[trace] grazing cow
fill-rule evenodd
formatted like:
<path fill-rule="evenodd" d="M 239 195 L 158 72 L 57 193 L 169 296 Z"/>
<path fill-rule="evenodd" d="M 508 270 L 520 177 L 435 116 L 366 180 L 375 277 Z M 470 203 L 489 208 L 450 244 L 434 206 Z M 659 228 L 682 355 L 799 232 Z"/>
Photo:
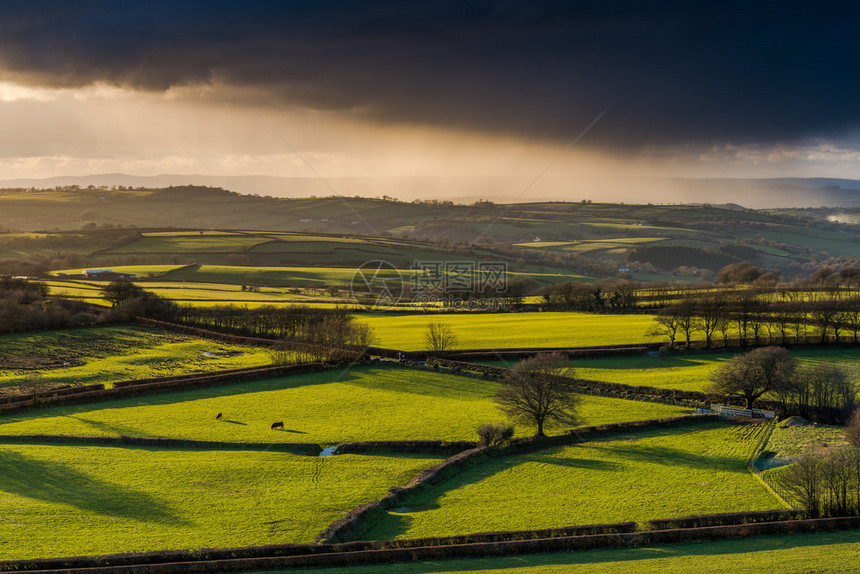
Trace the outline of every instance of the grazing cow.
<path fill-rule="evenodd" d="M 220 411 L 216 416 L 215 418 L 217 419 L 221 419 L 222 418 L 222 414 Z"/>
<path fill-rule="evenodd" d="M 271 424 L 271 429 L 281 428 L 282 430 L 284 427 L 284 423 L 282 422 L 275 422 Z"/>

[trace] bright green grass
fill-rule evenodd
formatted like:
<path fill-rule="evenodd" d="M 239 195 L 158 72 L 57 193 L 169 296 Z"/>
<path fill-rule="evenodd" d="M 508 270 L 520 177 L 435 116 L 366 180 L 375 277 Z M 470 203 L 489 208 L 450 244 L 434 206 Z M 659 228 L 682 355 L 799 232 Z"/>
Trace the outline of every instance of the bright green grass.
<path fill-rule="evenodd" d="M 122 380 L 186 374 L 272 364 L 269 349 L 222 344 L 189 336 L 132 326 L 91 328 L 0 336 L 0 386 L 24 385 L 41 383 L 64 384 L 109 383 Z M 236 352 L 235 356 L 205 356 L 204 352 Z"/>
<path fill-rule="evenodd" d="M 157 281 L 147 281 L 138 283 L 145 290 L 179 303 L 214 305 L 239 305 L 243 307 L 247 304 L 258 306 L 268 304 L 276 305 L 293 304 L 308 304 L 323 303 L 328 305 L 339 304 L 352 307 L 357 305 L 346 291 L 341 291 L 340 295 L 334 296 L 321 289 L 311 289 L 301 290 L 294 288 L 260 287 L 258 291 L 242 291 L 240 284 L 167 282 Z M 108 304 L 105 300 L 95 298 L 101 297 L 101 289 L 109 283 L 89 281 L 78 282 L 72 281 L 49 281 L 47 284 L 52 294 L 69 297 L 93 299 Z M 245 281 L 250 284 L 254 277 L 248 276 Z"/>
<path fill-rule="evenodd" d="M 147 282 L 139 284 L 145 289 L 161 296 L 178 302 L 193 301 L 208 301 L 214 304 L 226 304 L 233 303 L 242 304 L 246 302 L 299 303 L 322 299 L 333 302 L 352 302 L 343 291 L 343 296 L 333 297 L 321 290 L 313 289 L 302 291 L 293 288 L 259 287 L 259 291 L 243 290 L 239 284 L 160 282 Z M 252 277 L 247 277 L 247 283 L 251 283 Z"/>
<path fill-rule="evenodd" d="M 402 440 L 413 439 L 476 440 L 475 428 L 480 424 L 504 419 L 491 397 L 499 386 L 495 382 L 388 366 L 371 366 L 288 377 L 230 386 L 156 395 L 87 405 L 61 407 L 0 418 L 0 434 L 40 434 L 155 436 L 215 441 L 267 442 L 309 442 L 329 444 L 353 440 Z M 583 425 L 597 424 L 680 415 L 685 409 L 667 405 L 585 396 L 581 409 Z M 271 431 L 270 426 L 273 421 L 284 421 L 285 431 Z M 533 429 L 519 427 L 518 435 L 531 434 Z M 213 419 L 218 412 L 223 412 L 223 421 Z"/>
<path fill-rule="evenodd" d="M 694 514 L 781 508 L 782 504 L 747 470 L 746 463 L 766 423 L 748 424 L 711 424 L 698 427 L 651 431 L 515 456 L 495 458 L 459 473 L 406 501 L 401 512 L 390 512 L 363 537 L 369 539 L 414 538 L 475 532 L 559 527 L 567 525 L 637 521 Z"/>
<path fill-rule="evenodd" d="M 272 306 L 293 306 L 298 304 L 318 309 L 335 309 L 360 310 L 363 309 L 354 304 L 345 303 L 341 303 L 334 299 L 330 302 L 322 302 L 318 300 L 308 301 L 296 300 L 274 301 L 276 300 L 253 301 L 249 302 L 243 301 L 208 299 L 202 300 L 179 300 L 184 305 L 188 305 L 192 307 L 207 307 L 227 305 L 239 305 L 243 309 L 247 308 L 249 309 Z"/>
<path fill-rule="evenodd" d="M 656 341 L 660 339 L 646 334 L 653 324 L 653 317 L 649 315 L 599 315 L 580 313 L 562 313 L 558 312 L 530 313 L 418 315 L 360 315 L 360 320 L 372 326 L 378 338 L 378 346 L 412 351 L 425 349 L 424 338 L 428 323 L 441 322 L 449 324 L 458 338 L 457 348 L 491 348 L 593 346 Z"/>
<path fill-rule="evenodd" d="M 381 497 L 390 486 L 405 483 L 421 469 L 437 463 L 439 458 L 411 456 L 372 456 L 342 455 L 324 458 L 270 452 L 201 450 L 179 450 L 77 446 L 14 445 L 0 447 L 0 498 L 2 502 L 0 560 L 174 549 L 187 549 L 306 542 L 354 506 Z"/>
<path fill-rule="evenodd" d="M 710 374 L 721 364 L 731 359 L 735 354 L 730 353 L 671 354 L 661 358 L 651 358 L 645 355 L 621 357 L 576 359 L 570 363 L 575 370 L 575 376 L 583 378 L 639 386 L 648 386 L 695 391 L 704 391 L 710 383 Z M 856 374 L 860 360 L 860 349 L 824 349 L 791 350 L 791 355 L 803 363 L 820 363 L 837 364 Z M 512 362 L 504 361 L 487 361 L 491 365 L 509 367 Z"/>
<path fill-rule="evenodd" d="M 786 427 L 782 423 L 778 423 L 773 430 L 764 448 L 769 455 L 758 463 L 763 469 L 770 469 L 789 464 L 795 460 L 798 456 L 811 449 L 822 449 L 827 450 L 847 446 L 844 426 L 820 425 L 794 426 Z"/>
<path fill-rule="evenodd" d="M 50 294 L 59 296 L 81 298 L 79 297 L 97 298 L 101 298 L 101 288 L 96 286 L 70 281 L 45 281 L 44 283 L 48 286 Z"/>
<path fill-rule="evenodd" d="M 243 235 L 243 232 L 233 231 L 199 230 L 188 230 L 184 231 L 169 231 L 143 232 L 141 235 L 145 237 L 197 237 L 204 236 L 208 237 L 217 236 L 232 236 Z"/>
<path fill-rule="evenodd" d="M 497 574 L 501 572 L 516 574 L 614 574 L 623 573 L 650 574 L 734 574 L 744 572 L 777 572 L 785 574 L 840 574 L 852 571 L 860 559 L 860 531 L 839 532 L 738 539 L 709 542 L 624 549 L 467 559 L 383 565 L 357 566 L 341 569 L 290 570 L 289 572 L 332 574 L 348 572 L 358 574 Z"/>
<path fill-rule="evenodd" d="M 710 383 L 710 375 L 720 364 L 730 359 L 734 355 L 726 353 L 722 354 L 713 353 L 698 355 L 677 355 L 654 359 L 647 356 L 583 359 L 579 359 L 572 362 L 577 377 L 638 386 L 648 386 L 695 391 L 703 391 Z"/>

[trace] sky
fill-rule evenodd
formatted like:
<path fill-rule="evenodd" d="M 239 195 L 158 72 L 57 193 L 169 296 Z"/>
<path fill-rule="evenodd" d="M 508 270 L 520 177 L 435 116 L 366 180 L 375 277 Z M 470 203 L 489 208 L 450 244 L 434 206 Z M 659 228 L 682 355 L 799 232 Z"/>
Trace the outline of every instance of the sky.
<path fill-rule="evenodd" d="M 330 178 L 511 178 L 526 196 L 556 187 L 581 190 L 603 178 L 688 177 L 860 177 L 860 79 L 855 38 L 860 9 L 841 3 L 748 2 L 490 1 L 136 2 L 11 0 L 0 7 L 0 179 L 121 172 L 137 175 L 176 174 L 265 175 Z"/>

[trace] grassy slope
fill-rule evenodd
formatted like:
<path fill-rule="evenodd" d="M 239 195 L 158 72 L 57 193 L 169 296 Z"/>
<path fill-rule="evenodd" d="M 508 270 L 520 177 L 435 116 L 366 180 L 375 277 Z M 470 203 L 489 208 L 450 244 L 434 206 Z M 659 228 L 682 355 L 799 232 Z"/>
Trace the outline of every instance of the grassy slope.
<path fill-rule="evenodd" d="M 346 572 L 358 574 L 428 574 L 496 574 L 500 572 L 520 574 L 615 574 L 621 572 L 634 572 L 638 574 L 700 574 L 705 571 L 711 574 L 734 574 L 740 572 L 778 572 L 786 574 L 841 574 L 852 570 L 860 558 L 860 531 L 740 539 L 677 545 L 567 553 L 526 555 L 496 558 L 482 558 L 358 567 L 305 570 L 288 572 L 331 574 Z"/>
<path fill-rule="evenodd" d="M 599 359 L 581 359 L 573 362 L 576 376 L 583 378 L 634 385 L 641 385 L 677 389 L 701 391 L 710 383 L 709 376 L 719 364 L 731 358 L 731 354 L 679 355 L 656 359 L 645 357 L 626 357 Z"/>
<path fill-rule="evenodd" d="M 807 221 L 774 217 L 761 212 L 743 212 L 695 206 L 658 206 L 597 204 L 582 206 L 575 204 L 521 204 L 491 208 L 411 204 L 356 198 L 273 199 L 244 196 L 211 190 L 170 190 L 148 191 L 52 191 L 0 194 L 0 211 L 4 227 L 23 230 L 76 229 L 90 223 L 142 228 L 198 226 L 203 229 L 223 229 L 246 230 L 291 231 L 313 236 L 318 233 L 391 233 L 470 242 L 493 221 L 492 239 L 500 244 L 515 244 L 532 241 L 535 236 L 558 243 L 606 241 L 620 246 L 610 254 L 620 255 L 621 248 L 640 241 L 665 237 L 669 241 L 702 240 L 716 247 L 732 240 L 767 238 L 793 245 L 808 247 L 832 255 L 847 255 L 860 253 L 854 233 L 841 233 L 819 226 L 808 227 Z M 273 257 L 255 259 L 266 254 L 269 248 L 260 252 L 249 251 L 254 263 L 279 264 L 301 264 L 302 255 L 288 252 L 268 251 Z M 319 254 L 329 262 L 344 258 L 352 263 L 364 254 L 348 249 L 343 254 Z M 196 251 L 198 262 L 224 263 L 210 251 Z M 787 266 L 793 259 L 776 257 L 757 262 Z M 148 253 L 167 253 L 156 242 Z M 134 252 L 130 245 L 118 249 L 128 253 Z M 749 222 L 765 224 L 765 228 L 749 226 Z M 230 238 L 212 233 L 208 239 Z M 239 238 L 239 247 L 253 247 Z M 147 239 L 159 240 L 162 236 L 151 235 Z M 593 257 L 606 257 L 606 250 Z M 402 258 L 401 263 L 408 261 L 412 255 Z"/>
<path fill-rule="evenodd" d="M 673 517 L 691 514 L 781 508 L 782 504 L 752 476 L 746 467 L 746 462 L 765 424 L 709 425 L 694 429 L 674 429 L 631 435 L 527 454 L 494 459 L 460 473 L 407 501 L 402 512 L 391 512 L 365 535 L 369 539 L 409 538 L 499 530 L 511 530 Z"/>
<path fill-rule="evenodd" d="M 449 324 L 458 338 L 457 348 L 491 348 L 591 346 L 641 342 L 659 340 L 645 334 L 653 323 L 652 315 L 599 315 L 579 313 L 512 313 L 473 315 L 463 314 L 441 315 L 360 315 L 360 320 L 373 327 L 378 337 L 378 346 L 406 350 L 421 350 L 425 348 L 424 336 L 428 323 L 441 322 Z"/>
<path fill-rule="evenodd" d="M 421 469 L 438 462 L 435 458 L 343 455 L 327 459 L 270 452 L 178 450 L 17 445 L 0 447 L 0 495 L 4 510 L 0 520 L 3 542 L 0 548 L 0 559 L 43 557 L 209 547 L 223 547 L 311 541 L 314 535 L 353 506 L 382 496 L 390 485 L 404 483 Z"/>
<path fill-rule="evenodd" d="M 194 373 L 271 364 L 271 355 L 267 349 L 223 344 L 178 334 L 156 331 L 134 326 L 45 331 L 40 333 L 0 336 L 0 386 L 21 385 L 35 382 L 69 384 L 107 383 L 122 380 Z M 225 351 L 239 353 L 233 357 L 208 357 L 203 354 L 210 351 Z M 71 363 L 64 367 L 64 362 Z"/>
<path fill-rule="evenodd" d="M 498 385 L 493 382 L 393 367 L 379 366 L 312 374 L 231 386 L 129 399 L 91 405 L 69 406 L 0 418 L 0 434 L 26 434 L 45 433 L 83 435 L 116 435 L 177 437 L 203 440 L 259 442 L 313 442 L 328 444 L 351 440 L 435 439 L 452 440 L 474 440 L 477 424 L 504 419 L 491 398 Z M 583 396 L 582 415 L 584 425 L 671 416 L 683 413 L 684 409 L 667 405 Z M 285 431 L 272 431 L 269 427 L 274 420 L 285 422 Z M 224 421 L 213 420 L 217 412 L 223 412 Z M 519 428 L 518 434 L 531 434 L 531 429 Z"/>
<path fill-rule="evenodd" d="M 764 450 L 769 456 L 758 463 L 762 468 L 770 469 L 791 463 L 797 457 L 810 449 L 823 450 L 837 449 L 847 446 L 844 427 L 832 425 L 783 426 L 786 421 L 777 424 L 768 440 Z"/>

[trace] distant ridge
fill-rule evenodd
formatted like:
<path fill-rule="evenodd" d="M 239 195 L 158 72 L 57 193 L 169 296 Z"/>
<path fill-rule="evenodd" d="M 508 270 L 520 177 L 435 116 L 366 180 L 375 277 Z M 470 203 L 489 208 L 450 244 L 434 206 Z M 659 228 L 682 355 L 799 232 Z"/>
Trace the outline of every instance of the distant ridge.
<path fill-rule="evenodd" d="M 436 199 L 470 203 L 484 198 L 499 202 L 569 201 L 589 200 L 603 202 L 732 205 L 731 209 L 748 208 L 822 207 L 860 207 L 860 180 L 837 178 L 641 178 L 619 177 L 602 179 L 585 186 L 550 177 L 523 196 L 530 180 L 522 177 L 408 177 L 404 178 L 362 177 L 327 178 L 328 185 L 316 177 L 284 177 L 261 175 L 236 176 L 164 174 L 152 176 L 140 176 L 116 173 L 81 176 L 62 176 L 46 178 L 25 178 L 0 180 L 0 188 L 50 188 L 76 185 L 85 188 L 89 186 L 115 186 L 157 188 L 191 185 L 219 187 L 243 194 L 279 197 L 301 197 L 333 195 L 375 197 L 387 195 L 407 201 L 418 199 Z"/>

